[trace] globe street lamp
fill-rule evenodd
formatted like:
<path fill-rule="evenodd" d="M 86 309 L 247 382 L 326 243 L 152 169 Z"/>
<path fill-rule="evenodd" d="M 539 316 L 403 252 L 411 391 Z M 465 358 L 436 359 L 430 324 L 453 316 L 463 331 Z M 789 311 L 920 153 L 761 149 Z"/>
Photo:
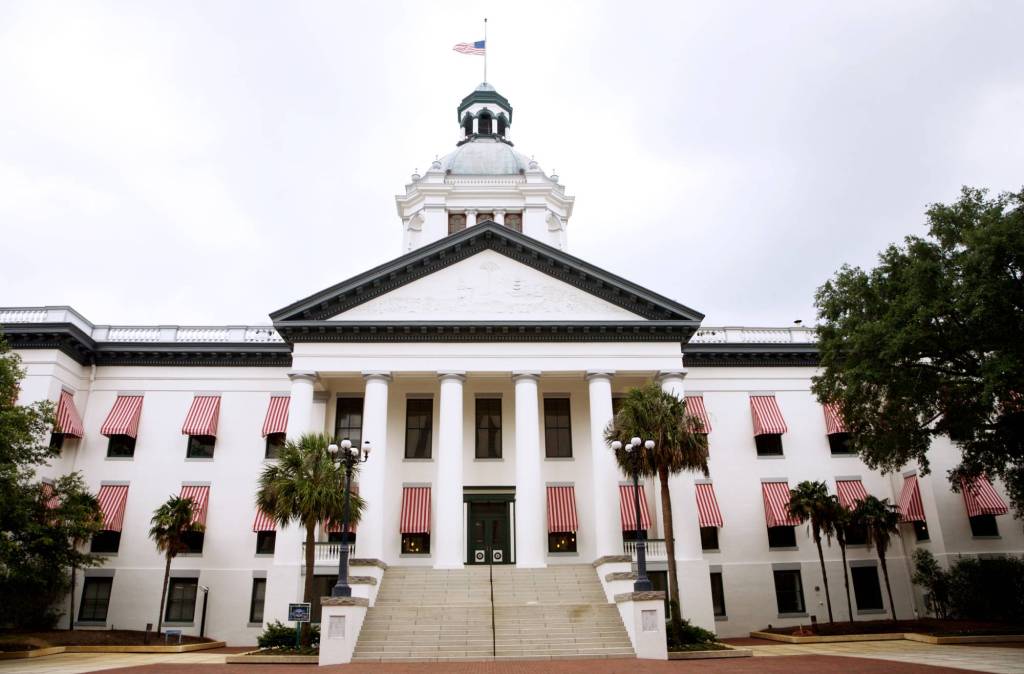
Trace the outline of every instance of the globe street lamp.
<path fill-rule="evenodd" d="M 349 531 L 351 515 L 351 478 L 353 470 L 356 464 L 366 462 L 369 458 L 372 448 L 369 441 L 365 441 L 362 450 L 352 446 L 350 439 L 343 439 L 339 445 L 333 443 L 329 445 L 328 452 L 333 462 L 343 466 L 345 470 L 344 501 L 342 519 L 342 541 L 339 559 L 339 566 L 337 582 L 332 590 L 332 597 L 352 597 L 352 591 L 348 582 L 349 570 Z"/>
<path fill-rule="evenodd" d="M 646 542 L 647 534 L 646 530 L 641 530 L 641 514 L 639 494 L 639 476 L 644 464 L 645 453 L 653 450 L 656 443 L 652 440 L 641 442 L 640 437 L 633 437 L 625 443 L 617 440 L 611 443 L 611 448 L 617 452 L 624 449 L 627 459 L 626 463 L 633 481 L 634 490 L 633 494 L 634 500 L 637 565 L 637 577 L 634 583 L 634 592 L 644 592 L 652 590 L 652 584 L 647 575 L 646 562 Z"/>

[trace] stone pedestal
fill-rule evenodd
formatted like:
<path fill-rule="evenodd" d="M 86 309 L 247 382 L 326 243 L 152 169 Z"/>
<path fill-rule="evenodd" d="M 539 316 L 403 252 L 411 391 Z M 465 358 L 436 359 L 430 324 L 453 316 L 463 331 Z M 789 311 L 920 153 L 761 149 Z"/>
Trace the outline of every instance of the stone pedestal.
<path fill-rule="evenodd" d="M 629 592 L 616 595 L 615 600 L 622 620 L 629 636 L 638 659 L 668 660 L 664 603 L 665 593 L 658 591 L 651 592 Z"/>
<path fill-rule="evenodd" d="M 327 665 L 346 664 L 351 662 L 354 651 L 368 607 L 368 600 L 363 597 L 322 597 L 321 602 L 322 610 L 321 631 L 319 655 L 319 666 Z"/>

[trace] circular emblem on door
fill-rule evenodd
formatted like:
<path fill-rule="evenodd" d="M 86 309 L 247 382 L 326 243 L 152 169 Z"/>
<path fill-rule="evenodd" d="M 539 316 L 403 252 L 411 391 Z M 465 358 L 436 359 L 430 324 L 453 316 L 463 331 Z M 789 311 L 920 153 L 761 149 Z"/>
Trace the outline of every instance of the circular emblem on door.
<path fill-rule="evenodd" d="M 499 549 L 494 549 L 496 550 L 492 550 L 492 561 L 496 563 L 503 563 L 503 551 Z"/>
<path fill-rule="evenodd" d="M 474 563 L 486 563 L 486 554 L 484 550 L 474 550 Z"/>

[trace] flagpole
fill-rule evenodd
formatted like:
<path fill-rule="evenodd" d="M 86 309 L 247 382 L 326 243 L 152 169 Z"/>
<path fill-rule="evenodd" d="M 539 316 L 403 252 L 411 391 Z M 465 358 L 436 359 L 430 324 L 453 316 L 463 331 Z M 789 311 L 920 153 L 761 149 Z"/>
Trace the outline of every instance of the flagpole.
<path fill-rule="evenodd" d="M 484 21 L 484 46 L 484 76 L 483 81 L 486 82 L 487 78 L 487 43 L 486 45 L 487 37 L 487 19 L 485 16 Z"/>

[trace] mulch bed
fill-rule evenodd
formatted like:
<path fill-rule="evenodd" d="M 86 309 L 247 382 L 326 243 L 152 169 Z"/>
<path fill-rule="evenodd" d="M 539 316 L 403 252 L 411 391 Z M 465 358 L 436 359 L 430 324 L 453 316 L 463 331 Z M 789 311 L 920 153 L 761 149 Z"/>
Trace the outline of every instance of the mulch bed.
<path fill-rule="evenodd" d="M 0 631 L 0 651 L 20 651 L 59 646 L 81 646 L 108 645 L 112 646 L 145 645 L 145 632 L 130 630 L 58 630 L 32 631 L 6 631 Z M 213 641 L 213 639 L 182 635 L 181 644 L 203 643 Z M 149 645 L 164 645 L 164 636 L 157 636 L 155 632 L 149 632 Z M 167 642 L 173 645 L 179 644 L 176 635 Z"/>
<path fill-rule="evenodd" d="M 847 622 L 838 621 L 832 624 L 820 621 L 815 627 L 803 626 L 805 630 L 810 629 L 808 636 L 827 636 L 905 632 L 913 632 L 939 636 L 954 636 L 1024 634 L 1024 625 L 989 621 L 924 619 L 895 621 L 887 620 Z M 789 627 L 771 627 L 762 631 L 785 635 L 795 634 L 797 627 Z"/>

